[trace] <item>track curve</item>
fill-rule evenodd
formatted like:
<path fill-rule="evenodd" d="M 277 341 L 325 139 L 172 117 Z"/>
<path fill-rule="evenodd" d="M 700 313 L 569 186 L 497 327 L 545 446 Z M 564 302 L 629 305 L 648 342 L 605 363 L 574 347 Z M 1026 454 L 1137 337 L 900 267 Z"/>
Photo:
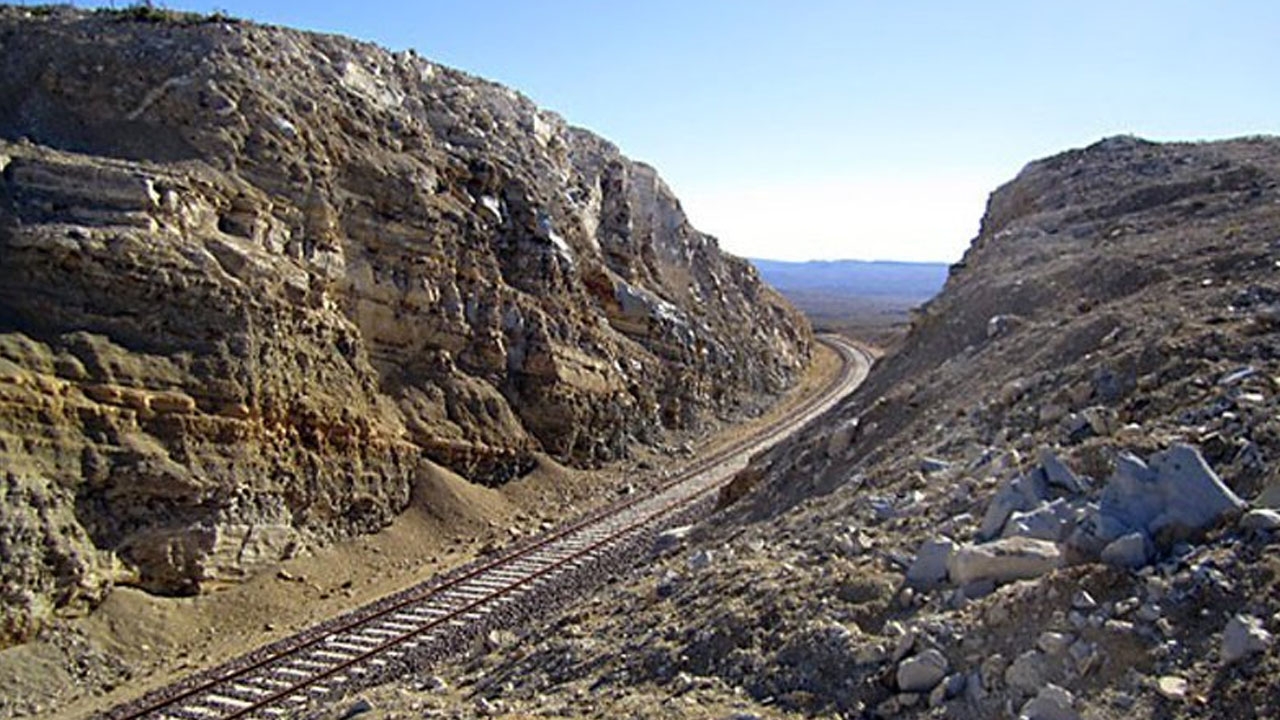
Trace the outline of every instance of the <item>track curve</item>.
<path fill-rule="evenodd" d="M 509 627 L 563 603 L 552 589 L 568 587 L 584 593 L 603 568 L 615 566 L 659 531 L 714 505 L 715 492 L 755 454 L 768 449 L 832 407 L 861 383 L 875 359 L 869 351 L 837 336 L 823 336 L 818 339 L 841 355 L 841 371 L 831 382 L 784 417 L 756 433 L 695 462 L 649 494 L 607 506 L 491 558 L 471 564 L 338 617 L 218 667 L 197 674 L 99 715 L 107 719 L 164 718 L 191 720 L 225 720 L 245 717 L 286 718 L 320 699 L 406 671 L 420 669 L 461 650 L 482 633 L 498 627 Z"/>

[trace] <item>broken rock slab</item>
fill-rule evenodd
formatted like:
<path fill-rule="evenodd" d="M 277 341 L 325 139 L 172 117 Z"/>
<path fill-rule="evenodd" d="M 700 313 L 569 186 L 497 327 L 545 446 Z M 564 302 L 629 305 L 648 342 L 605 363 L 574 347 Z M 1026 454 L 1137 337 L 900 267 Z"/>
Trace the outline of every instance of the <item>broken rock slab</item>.
<path fill-rule="evenodd" d="M 1084 513 L 1083 509 L 1075 507 L 1064 498 L 1059 498 L 1050 503 L 1044 503 L 1028 512 L 1016 511 L 1011 514 L 1006 522 L 1002 531 L 1002 536 L 1007 537 L 1017 536 L 1057 542 L 1064 540 L 1075 526 L 1079 519 Z"/>
<path fill-rule="evenodd" d="M 1039 577 L 1063 565 L 1063 556 L 1057 543 L 1021 537 L 1009 537 L 978 545 L 962 545 L 955 552 L 948 566 L 949 577 L 954 584 L 963 585 L 988 580 L 997 583 Z"/>
<path fill-rule="evenodd" d="M 1132 454 L 1124 453 L 1117 458 L 1116 469 L 1103 492 L 1097 517 L 1095 532 L 1102 541 L 1109 542 L 1136 531 L 1142 531 L 1152 538 L 1184 537 L 1189 533 L 1209 527 L 1223 516 L 1243 510 L 1246 506 L 1207 464 L 1197 449 L 1186 444 L 1176 444 L 1165 451 L 1153 454 L 1147 464 Z"/>
<path fill-rule="evenodd" d="M 1049 498 L 1043 473 L 1031 473 L 1012 478 L 1001 484 L 995 496 L 989 504 L 983 518 L 978 534 L 979 539 L 991 539 L 999 536 L 1010 516 L 1015 512 L 1025 512 L 1033 510 Z"/>

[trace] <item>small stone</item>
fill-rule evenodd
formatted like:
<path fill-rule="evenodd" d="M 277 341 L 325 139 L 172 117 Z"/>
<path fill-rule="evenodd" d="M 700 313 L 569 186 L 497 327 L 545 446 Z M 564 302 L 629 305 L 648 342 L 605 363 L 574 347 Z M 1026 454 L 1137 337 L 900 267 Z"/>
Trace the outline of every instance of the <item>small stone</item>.
<path fill-rule="evenodd" d="M 928 692 L 940 682 L 946 675 L 949 668 L 949 664 L 945 656 L 937 650 L 930 649 L 904 660 L 899 664 L 896 675 L 899 690 L 907 693 L 920 692 Z"/>
<path fill-rule="evenodd" d="M 1138 610 L 1135 615 L 1137 619 L 1143 622 L 1153 623 L 1162 617 L 1162 609 L 1160 605 L 1148 602 L 1143 604 Z"/>
<path fill-rule="evenodd" d="M 1182 677 L 1169 675 L 1160 677 L 1157 681 L 1156 688 L 1158 693 L 1167 700 L 1176 701 L 1181 701 L 1185 699 L 1188 689 L 1188 681 Z"/>
<path fill-rule="evenodd" d="M 896 637 L 892 658 L 895 662 L 900 660 L 906 656 L 911 650 L 915 643 L 916 636 L 914 631 L 905 628 L 899 623 L 895 621 L 890 621 L 886 626 L 886 631 Z"/>
<path fill-rule="evenodd" d="M 1118 415 L 1114 409 L 1099 406 L 1085 409 L 1081 414 L 1095 435 L 1102 437 L 1110 436 L 1117 431 L 1118 423 Z"/>
<path fill-rule="evenodd" d="M 1072 644 L 1068 651 L 1078 673 L 1083 676 L 1088 674 L 1096 664 L 1098 660 L 1098 655 L 1096 647 L 1093 643 L 1081 639 Z"/>
<path fill-rule="evenodd" d="M 940 459 L 925 457 L 920 462 L 920 470 L 927 474 L 937 473 L 950 468 L 950 463 Z"/>
<path fill-rule="evenodd" d="M 1045 654 L 1037 650 L 1030 650 L 1018 656 L 1004 673 L 1005 683 L 1010 687 L 1018 690 L 1027 695 L 1031 695 L 1043 686 L 1048 667 Z"/>
<path fill-rule="evenodd" d="M 947 683 L 944 681 L 935 686 L 929 695 L 929 706 L 934 708 L 942 706 L 947 701 Z"/>
<path fill-rule="evenodd" d="M 1097 603 L 1090 593 L 1085 590 L 1079 590 L 1072 596 L 1072 608 L 1085 611 L 1091 610 L 1097 607 Z"/>
<path fill-rule="evenodd" d="M 364 698 L 360 698 L 343 712 L 341 716 L 342 720 L 346 720 L 370 712 L 375 708 L 369 700 Z"/>
<path fill-rule="evenodd" d="M 1019 720 L 1079 720 L 1079 715 L 1074 709 L 1074 697 L 1070 692 L 1058 686 L 1051 684 L 1046 684 L 1033 699 L 1024 704 L 1019 714 Z"/>
<path fill-rule="evenodd" d="M 1264 629 L 1261 620 L 1250 615 L 1237 614 L 1227 624 L 1223 631 L 1222 654 L 1225 663 L 1230 664 L 1264 651 L 1274 642 L 1271 633 Z"/>
<path fill-rule="evenodd" d="M 1271 531 L 1280 530 L 1280 511 L 1269 509 L 1255 509 L 1247 512 L 1240 518 L 1240 527 L 1245 530 L 1260 531 Z"/>
<path fill-rule="evenodd" d="M 1037 647 L 1048 656 L 1056 656 L 1066 652 L 1074 640 L 1071 636 L 1063 633 L 1051 631 L 1045 631 L 1037 638 Z"/>
<path fill-rule="evenodd" d="M 693 530 L 693 525 L 686 525 L 666 529 L 658 534 L 655 538 L 653 546 L 655 552 L 661 554 L 684 544 L 684 543 Z"/>
<path fill-rule="evenodd" d="M 1008 663 L 1003 655 L 996 653 L 982 660 L 979 670 L 979 676 L 981 689 L 990 692 L 998 692 L 1003 686 L 1003 676 Z"/>
<path fill-rule="evenodd" d="M 1066 490 L 1071 493 L 1082 493 L 1087 489 L 1083 481 L 1060 460 L 1055 453 L 1046 448 L 1041 451 L 1040 459 L 1044 474 L 1048 483 Z"/>
<path fill-rule="evenodd" d="M 710 566 L 714 559 L 714 554 L 709 550 L 703 549 L 690 556 L 688 560 L 688 566 L 690 570 L 700 570 Z"/>
<path fill-rule="evenodd" d="M 1101 560 L 1106 563 L 1115 567 L 1130 569 L 1140 568 L 1146 565 L 1149 558 L 1149 541 L 1144 533 L 1139 531 L 1127 534 L 1111 542 L 1104 547 L 1101 553 Z"/>
<path fill-rule="evenodd" d="M 438 693 L 443 692 L 449 688 L 448 683 L 441 677 L 437 675 L 431 675 L 421 685 L 419 689 Z"/>

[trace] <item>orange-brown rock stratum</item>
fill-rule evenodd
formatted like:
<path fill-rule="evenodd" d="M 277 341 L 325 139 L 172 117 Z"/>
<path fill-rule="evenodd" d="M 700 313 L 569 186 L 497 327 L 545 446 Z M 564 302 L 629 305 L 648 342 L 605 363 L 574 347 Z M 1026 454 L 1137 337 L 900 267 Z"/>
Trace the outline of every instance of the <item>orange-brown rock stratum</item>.
<path fill-rule="evenodd" d="M 581 467 L 617 459 L 637 444 L 660 445 L 713 419 L 751 411 L 788 385 L 809 359 L 808 325 L 741 260 L 720 253 L 715 239 L 695 230 L 655 171 L 509 89 L 427 61 L 343 38 L 144 9 L 92 12 L 61 8 L 0 8 L 0 530 L 0 640 L 22 639 L 60 608 L 93 604 L 113 581 L 176 594 L 244 576 L 303 547 L 379 528 L 404 507 L 424 458 L 490 485 L 521 475 L 541 453 Z"/>

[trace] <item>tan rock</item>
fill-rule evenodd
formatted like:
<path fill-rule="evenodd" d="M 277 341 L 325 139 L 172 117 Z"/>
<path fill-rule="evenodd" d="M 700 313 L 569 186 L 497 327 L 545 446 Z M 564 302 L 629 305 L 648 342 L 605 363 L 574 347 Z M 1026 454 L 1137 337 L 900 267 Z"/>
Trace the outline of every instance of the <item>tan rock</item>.
<path fill-rule="evenodd" d="M 1015 536 L 1001 539 L 979 545 L 962 545 L 954 552 L 948 564 L 948 573 L 952 582 L 961 585 L 988 580 L 998 583 L 1014 580 L 1035 578 L 1062 566 L 1063 558 L 1058 545 L 1047 541 Z"/>

